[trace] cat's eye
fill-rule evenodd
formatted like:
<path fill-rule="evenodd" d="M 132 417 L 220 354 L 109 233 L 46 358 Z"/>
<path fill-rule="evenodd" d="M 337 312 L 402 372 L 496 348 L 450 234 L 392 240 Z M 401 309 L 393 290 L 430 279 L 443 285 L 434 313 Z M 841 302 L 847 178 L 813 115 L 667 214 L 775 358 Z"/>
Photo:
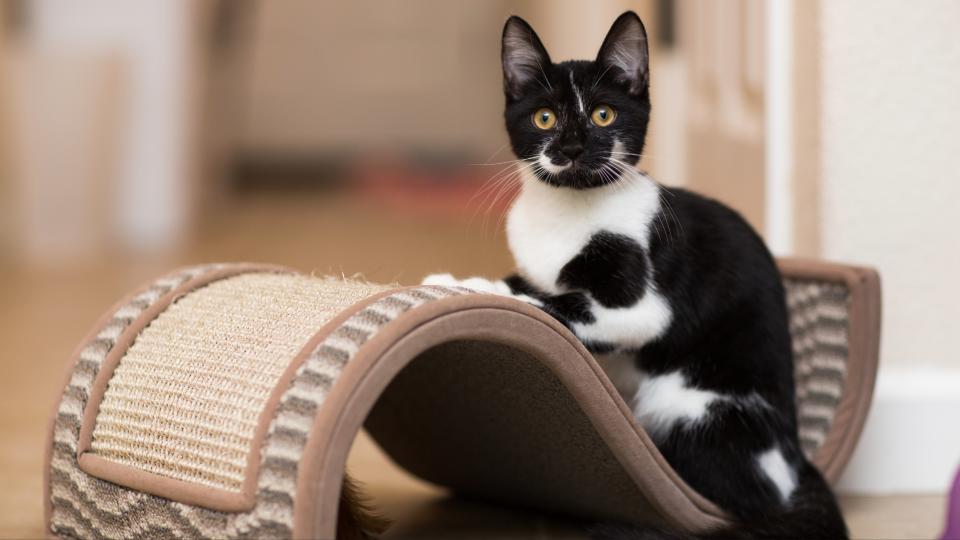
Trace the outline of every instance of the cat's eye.
<path fill-rule="evenodd" d="M 550 108 L 539 108 L 534 114 L 532 118 L 534 125 L 541 130 L 548 130 L 553 128 L 556 123 L 556 115 Z"/>
<path fill-rule="evenodd" d="M 616 113 L 613 108 L 607 105 L 598 105 L 593 111 L 591 115 L 591 119 L 594 124 L 600 127 L 605 127 L 611 124 L 616 117 Z"/>

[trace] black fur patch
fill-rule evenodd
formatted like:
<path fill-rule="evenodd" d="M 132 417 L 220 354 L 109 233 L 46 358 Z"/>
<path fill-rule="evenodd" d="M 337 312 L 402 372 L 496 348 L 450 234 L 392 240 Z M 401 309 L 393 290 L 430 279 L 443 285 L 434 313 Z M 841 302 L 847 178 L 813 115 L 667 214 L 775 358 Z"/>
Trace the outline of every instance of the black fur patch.
<path fill-rule="evenodd" d="M 544 301 L 544 309 L 552 314 L 557 318 L 569 323 L 585 323 L 589 324 L 595 322 L 595 318 L 591 311 L 591 306 L 588 298 L 583 294 L 579 292 L 571 292 L 567 293 L 546 297 Z"/>
<path fill-rule="evenodd" d="M 521 294 L 530 296 L 534 298 L 542 298 L 545 296 L 542 292 L 538 290 L 525 279 L 517 273 L 504 278 L 504 281 L 508 286 L 513 294 Z"/>
<path fill-rule="evenodd" d="M 601 231 L 593 236 L 586 246 L 562 268 L 558 278 L 558 284 L 570 289 L 587 291 L 595 300 L 605 307 L 614 308 L 631 306 L 641 299 L 647 286 L 647 260 L 642 248 L 633 238 L 607 231 Z"/>

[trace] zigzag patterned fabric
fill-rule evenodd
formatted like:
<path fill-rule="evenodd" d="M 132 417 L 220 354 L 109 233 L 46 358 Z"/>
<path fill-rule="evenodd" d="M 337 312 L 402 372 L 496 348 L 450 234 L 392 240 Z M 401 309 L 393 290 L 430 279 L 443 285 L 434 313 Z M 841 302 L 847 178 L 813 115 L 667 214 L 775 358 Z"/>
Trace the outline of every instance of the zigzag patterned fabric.
<path fill-rule="evenodd" d="M 794 354 L 798 428 L 802 446 L 806 455 L 811 458 L 826 438 L 844 390 L 848 355 L 848 307 L 849 297 L 847 288 L 842 284 L 810 280 L 785 280 Z"/>

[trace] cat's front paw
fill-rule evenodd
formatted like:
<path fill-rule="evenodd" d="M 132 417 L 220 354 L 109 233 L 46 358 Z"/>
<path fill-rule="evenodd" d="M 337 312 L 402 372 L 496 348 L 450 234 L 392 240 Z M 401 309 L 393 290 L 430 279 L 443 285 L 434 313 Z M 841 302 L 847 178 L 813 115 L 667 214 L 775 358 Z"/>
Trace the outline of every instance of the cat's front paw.
<path fill-rule="evenodd" d="M 474 277 L 463 279 L 459 279 L 448 273 L 446 274 L 433 274 L 426 277 L 421 284 L 428 285 L 450 287 L 459 287 L 471 289 L 480 292 L 503 295 L 512 295 L 509 287 L 502 281 L 494 281 L 480 277 Z"/>
<path fill-rule="evenodd" d="M 446 273 L 444 274 L 432 274 L 425 277 L 421 282 L 422 285 L 453 287 L 459 286 L 459 282 L 451 273 Z"/>
<path fill-rule="evenodd" d="M 491 280 L 480 277 L 474 277 L 463 279 L 458 279 L 450 274 L 432 274 L 423 279 L 422 284 L 427 285 L 450 287 L 460 287 L 470 289 L 478 292 L 510 297 L 533 305 L 538 307 L 542 307 L 542 303 L 537 299 L 525 294 L 517 294 L 513 292 L 508 284 L 502 280 Z"/>
<path fill-rule="evenodd" d="M 567 327 L 591 353 L 608 353 L 617 349 L 614 344 L 599 340 L 586 338 L 577 331 L 578 326 L 596 324 L 596 318 L 592 311 L 592 305 L 589 298 L 581 292 L 572 292 L 550 297 L 543 302 L 541 309 Z"/>
<path fill-rule="evenodd" d="M 591 324 L 595 322 L 595 318 L 592 312 L 589 298 L 584 294 L 580 292 L 570 292 L 546 298 L 545 300 L 543 310 L 569 327 L 573 323 L 582 323 Z"/>

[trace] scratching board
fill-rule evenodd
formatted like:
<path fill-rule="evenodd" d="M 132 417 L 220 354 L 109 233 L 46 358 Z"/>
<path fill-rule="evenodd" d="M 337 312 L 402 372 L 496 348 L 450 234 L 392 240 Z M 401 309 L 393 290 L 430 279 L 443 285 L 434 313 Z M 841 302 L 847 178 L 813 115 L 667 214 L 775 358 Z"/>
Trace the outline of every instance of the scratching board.
<path fill-rule="evenodd" d="M 689 532 L 724 526 L 728 518 L 717 507 L 683 482 L 662 458 L 589 352 L 559 323 L 534 307 L 512 299 L 455 288 L 424 286 L 402 288 L 303 275 L 282 268 L 256 265 L 207 265 L 178 270 L 139 289 L 110 309 L 70 357 L 68 372 L 51 421 L 45 481 L 46 521 L 51 534 L 62 537 L 333 537 L 346 456 L 358 430 L 363 426 L 396 462 L 414 474 L 456 492 L 511 504 L 588 518 L 651 523 Z M 880 287 L 875 271 L 808 261 L 781 260 L 794 341 L 800 437 L 805 451 L 831 481 L 837 478 L 853 451 L 870 403 L 878 355 Z"/>

